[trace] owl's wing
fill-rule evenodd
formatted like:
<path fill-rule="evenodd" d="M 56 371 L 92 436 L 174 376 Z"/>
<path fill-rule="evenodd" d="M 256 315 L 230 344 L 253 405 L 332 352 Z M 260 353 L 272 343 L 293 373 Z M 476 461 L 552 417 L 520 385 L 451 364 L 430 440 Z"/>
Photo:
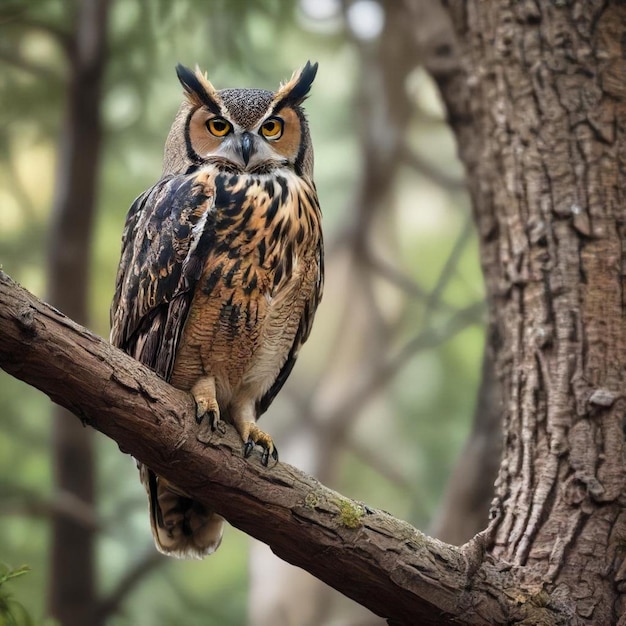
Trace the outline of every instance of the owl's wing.
<path fill-rule="evenodd" d="M 122 250 L 111 311 L 111 343 L 153 369 L 166 380 L 170 378 L 178 344 L 188 313 L 195 285 L 199 278 L 212 245 L 213 230 L 208 222 L 214 219 L 214 186 L 208 174 L 196 174 L 189 176 L 177 176 L 165 178 L 136 199 L 129 211 L 122 240 Z"/>
<path fill-rule="evenodd" d="M 323 289 L 324 273 L 323 242 L 320 234 L 315 253 L 314 276 L 315 285 L 310 297 L 304 304 L 300 321 L 294 340 L 285 362 L 276 379 L 269 389 L 256 404 L 257 418 L 266 411 L 287 380 L 296 362 L 300 349 L 309 337 L 312 328 L 313 320 L 317 307 L 321 299 Z"/>

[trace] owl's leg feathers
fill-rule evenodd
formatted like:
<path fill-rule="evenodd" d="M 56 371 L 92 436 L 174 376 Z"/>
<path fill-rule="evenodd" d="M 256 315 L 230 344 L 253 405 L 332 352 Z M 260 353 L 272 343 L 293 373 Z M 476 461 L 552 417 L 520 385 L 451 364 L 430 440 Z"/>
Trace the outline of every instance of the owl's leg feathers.
<path fill-rule="evenodd" d="M 205 376 L 197 380 L 191 389 L 191 393 L 196 403 L 196 421 L 199 425 L 206 417 L 212 432 L 217 429 L 220 418 L 220 410 L 216 398 L 215 380 L 214 377 Z"/>
<path fill-rule="evenodd" d="M 256 425 L 255 420 L 254 404 L 250 403 L 236 409 L 232 412 L 233 422 L 244 443 L 244 455 L 247 459 L 251 454 L 256 444 L 263 449 L 261 460 L 264 466 L 268 467 L 270 455 L 278 463 L 278 451 L 274 444 L 271 436 L 263 431 Z"/>

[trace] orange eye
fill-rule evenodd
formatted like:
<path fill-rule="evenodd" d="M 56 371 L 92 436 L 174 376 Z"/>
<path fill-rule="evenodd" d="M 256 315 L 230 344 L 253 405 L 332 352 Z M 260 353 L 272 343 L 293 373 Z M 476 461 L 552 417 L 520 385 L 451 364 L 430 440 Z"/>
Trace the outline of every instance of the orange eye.
<path fill-rule="evenodd" d="M 223 137 L 229 134 L 232 130 L 232 125 L 228 121 L 221 117 L 214 117 L 206 122 L 207 129 L 216 137 Z"/>
<path fill-rule="evenodd" d="M 261 133 L 266 139 L 271 140 L 275 140 L 279 139 L 282 135 L 283 131 L 284 123 L 282 119 L 278 117 L 269 117 L 263 124 L 260 129 Z"/>

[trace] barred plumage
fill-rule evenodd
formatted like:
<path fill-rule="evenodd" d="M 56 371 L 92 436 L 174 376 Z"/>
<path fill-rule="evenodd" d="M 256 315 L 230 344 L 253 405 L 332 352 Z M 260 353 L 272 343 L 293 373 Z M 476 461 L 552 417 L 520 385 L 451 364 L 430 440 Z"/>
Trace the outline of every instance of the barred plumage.
<path fill-rule="evenodd" d="M 278 457 L 272 439 L 255 425 L 257 418 L 265 412 L 285 382 L 308 335 L 322 291 L 323 255 L 319 205 L 312 177 L 313 157 L 306 120 L 300 105 L 307 94 L 318 66 L 308 64 L 276 92 L 238 89 L 216 91 L 203 75 L 178 66 L 178 74 L 187 95 L 167 139 L 163 178 L 134 202 L 127 217 L 111 315 L 111 342 L 148 365 L 176 387 L 193 392 L 198 408 L 198 418 L 214 428 L 220 419 L 233 423 L 244 440 L 246 457 L 257 444 L 263 448 L 262 463 Z M 140 475 L 149 495 L 152 529 L 158 549 L 169 555 L 199 558 L 215 550 L 221 541 L 222 519 L 146 468 L 140 465 Z"/>

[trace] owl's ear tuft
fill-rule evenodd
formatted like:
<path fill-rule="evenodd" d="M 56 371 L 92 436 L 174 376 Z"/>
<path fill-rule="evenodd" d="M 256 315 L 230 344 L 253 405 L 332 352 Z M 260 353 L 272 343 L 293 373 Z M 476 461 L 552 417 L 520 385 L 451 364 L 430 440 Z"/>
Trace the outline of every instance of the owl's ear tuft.
<path fill-rule="evenodd" d="M 318 63 L 312 63 L 308 60 L 306 65 L 302 68 L 293 73 L 289 81 L 281 85 L 276 93 L 274 111 L 276 112 L 281 108 L 287 105 L 295 106 L 300 104 L 306 99 L 318 69 Z"/>
<path fill-rule="evenodd" d="M 179 63 L 176 67 L 176 72 L 179 80 L 185 91 L 185 95 L 190 103 L 195 106 L 205 106 L 216 115 L 221 115 L 221 110 L 219 104 L 219 98 L 215 89 L 206 76 L 200 70 L 197 65 L 194 73 L 188 68 Z"/>

